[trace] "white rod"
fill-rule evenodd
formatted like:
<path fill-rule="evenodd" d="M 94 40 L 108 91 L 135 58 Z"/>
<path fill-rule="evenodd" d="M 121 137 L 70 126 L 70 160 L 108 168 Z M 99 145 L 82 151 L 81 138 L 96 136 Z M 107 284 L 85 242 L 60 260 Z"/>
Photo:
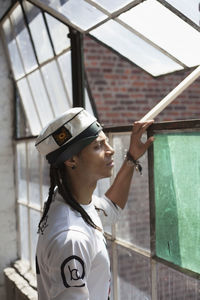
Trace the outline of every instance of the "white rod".
<path fill-rule="evenodd" d="M 144 122 L 148 120 L 154 119 L 160 112 L 164 110 L 166 106 L 167 106 L 176 98 L 190 85 L 200 76 L 200 66 L 199 66 L 191 73 L 176 87 L 165 97 L 143 117 L 140 121 Z"/>

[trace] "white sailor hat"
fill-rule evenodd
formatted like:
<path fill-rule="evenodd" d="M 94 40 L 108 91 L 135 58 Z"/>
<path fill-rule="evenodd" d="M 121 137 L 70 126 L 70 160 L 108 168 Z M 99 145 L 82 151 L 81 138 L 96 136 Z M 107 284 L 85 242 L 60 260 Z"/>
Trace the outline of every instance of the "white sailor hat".
<path fill-rule="evenodd" d="M 89 145 L 92 141 L 96 139 L 99 133 L 102 129 L 101 125 L 98 123 L 96 118 L 88 113 L 86 110 L 81 107 L 78 107 L 70 109 L 54 120 L 47 125 L 41 132 L 37 138 L 35 145 L 37 149 L 41 155 L 45 156 L 49 163 L 57 166 L 65 161 L 74 155 L 78 154 L 85 146 Z"/>

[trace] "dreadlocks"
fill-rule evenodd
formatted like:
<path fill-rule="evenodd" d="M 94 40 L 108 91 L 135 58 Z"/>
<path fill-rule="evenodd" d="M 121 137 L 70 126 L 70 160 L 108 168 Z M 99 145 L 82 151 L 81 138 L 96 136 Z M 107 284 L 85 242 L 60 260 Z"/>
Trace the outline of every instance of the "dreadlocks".
<path fill-rule="evenodd" d="M 97 226 L 95 224 L 91 218 L 78 202 L 75 200 L 70 191 L 67 185 L 66 171 L 64 163 L 60 166 L 62 167 L 57 168 L 51 165 L 50 168 L 50 185 L 48 198 L 46 203 L 45 204 L 43 214 L 38 226 L 38 233 L 43 233 L 43 229 L 44 227 L 43 223 L 45 220 L 51 204 L 56 186 L 58 187 L 58 191 L 68 205 L 73 209 L 79 212 L 86 223 L 95 229 L 102 230 Z"/>

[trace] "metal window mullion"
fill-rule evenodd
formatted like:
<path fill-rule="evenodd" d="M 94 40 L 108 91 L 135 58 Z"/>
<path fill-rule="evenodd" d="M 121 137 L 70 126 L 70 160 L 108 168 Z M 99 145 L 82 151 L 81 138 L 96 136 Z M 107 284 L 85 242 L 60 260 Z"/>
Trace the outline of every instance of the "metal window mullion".
<path fill-rule="evenodd" d="M 90 31 L 95 29 L 108 21 L 117 17 L 121 14 L 127 11 L 144 1 L 145 0 L 140 0 L 132 1 L 125 6 L 119 9 L 112 13 L 110 13 L 106 10 L 96 3 L 94 3 L 90 0 L 84 0 L 87 2 L 91 4 L 95 7 L 97 8 L 107 16 L 107 18 L 94 25 L 87 30 L 86 29 L 85 33 L 89 33 Z"/>
<path fill-rule="evenodd" d="M 43 19 L 46 29 L 49 40 L 51 45 L 54 56 L 56 56 L 56 52 L 55 50 L 53 41 L 51 35 L 49 28 L 49 26 L 45 15 L 44 11 L 42 11 L 42 15 Z"/>
<path fill-rule="evenodd" d="M 137 31 L 133 28 L 123 21 L 117 18 L 115 18 L 115 21 L 134 34 L 150 45 L 154 47 L 154 48 L 158 50 L 165 55 L 174 61 L 178 64 L 182 66 L 184 68 L 188 68 L 188 66 L 181 61 L 176 57 L 172 55 L 163 48 L 158 46 L 158 45 L 147 38 L 144 35 Z"/>
<path fill-rule="evenodd" d="M 53 51 L 54 57 L 54 59 L 58 68 L 58 69 L 60 76 L 61 80 L 67 100 L 69 104 L 70 107 L 70 98 L 67 90 L 65 86 L 64 81 L 60 67 L 58 62 L 57 59 L 58 55 L 57 57 L 56 52 L 55 50 L 53 41 L 51 35 L 49 28 L 49 27 L 44 11 L 42 11 L 42 14 L 43 18 L 46 28 L 50 43 Z"/>
<path fill-rule="evenodd" d="M 143 249 L 138 246 L 131 243 L 126 242 L 122 240 L 115 238 L 115 243 L 134 252 L 135 253 L 147 258 L 150 258 L 151 257 L 150 252 L 147 252 L 149 251 Z"/>
<path fill-rule="evenodd" d="M 38 119 L 40 123 L 41 129 L 42 127 L 42 123 L 40 117 L 40 115 L 38 111 L 36 103 L 33 96 L 30 84 L 27 76 L 26 73 L 24 62 L 22 57 L 18 42 L 17 37 L 16 39 L 16 34 L 13 28 L 13 24 L 11 18 L 9 17 L 10 22 L 16 43 L 16 44 L 20 58 L 21 62 L 22 62 L 22 66 L 24 70 L 24 74 L 23 77 L 27 77 L 27 83 L 29 87 L 30 92 L 33 100 L 33 104 L 35 108 Z M 16 82 L 19 80 L 21 79 L 17 79 Z M 20 90 L 19 93 L 21 96 Z M 35 68 L 34 71 L 36 70 Z M 22 95 L 21 98 L 22 100 Z M 12 64 L 11 65 L 12 67 Z"/>
<path fill-rule="evenodd" d="M 55 57 L 50 58 L 41 63 L 40 66 L 40 68 L 42 67 L 55 60 L 55 58 L 58 58 L 70 50 L 70 47 L 69 47 L 65 49 L 58 55 L 55 55 Z M 28 71 L 30 72 L 25 72 L 23 76 L 19 77 L 16 81 L 20 80 L 29 75 L 33 73 L 37 70 L 39 69 L 39 66 L 34 67 L 32 70 Z"/>
<path fill-rule="evenodd" d="M 0 26 L 0 35 L 2 38 L 4 48 L 6 55 L 7 60 L 8 58 L 8 63 L 11 69 L 12 74 L 11 77 L 16 80 L 14 74 L 13 67 L 12 69 L 12 64 L 9 51 L 8 46 L 8 45 L 4 31 L 2 26 Z M 15 39 L 18 52 L 19 53 L 19 57 L 22 65 L 23 70 L 24 68 L 24 66 L 21 56 L 17 42 L 16 38 L 15 38 L 15 34 L 13 31 L 13 38 Z M 12 28 L 13 28 L 10 18 L 8 17 L 9 20 Z M 25 70 L 24 73 L 25 75 Z M 24 74 L 23 76 L 25 76 Z"/>
<path fill-rule="evenodd" d="M 39 61 L 37 54 L 37 53 L 34 42 L 31 32 L 30 28 L 29 27 L 28 19 L 26 15 L 25 9 L 24 9 L 22 1 L 20 1 L 20 3 L 21 7 L 24 20 L 24 22 L 28 32 L 30 40 L 33 50 L 36 60 L 36 61 L 38 65 L 40 64 Z"/>
<path fill-rule="evenodd" d="M 195 29 L 200 32 L 200 26 L 195 23 L 188 17 L 181 12 L 181 11 L 177 9 L 172 5 L 166 1 L 164 0 L 156 0 L 159 2 L 173 13 L 176 15 L 188 24 Z"/>
<path fill-rule="evenodd" d="M 86 2 L 90 4 L 94 7 L 101 11 L 103 13 L 112 18 L 114 18 L 119 15 L 127 11 L 141 3 L 145 1 L 146 0 L 140 0 L 130 1 L 129 3 L 122 7 L 118 9 L 111 13 L 100 5 L 92 0 L 83 0 Z"/>
<path fill-rule="evenodd" d="M 28 144 L 26 141 L 25 145 L 26 149 L 26 168 L 27 190 L 27 201 L 28 217 L 28 237 L 29 253 L 29 257 L 30 265 L 32 265 L 32 256 L 31 239 L 31 232 L 30 215 L 30 198 L 29 181 L 29 161 L 28 148 Z"/>
<path fill-rule="evenodd" d="M 20 220 L 21 216 L 20 217 L 19 209 L 20 203 L 18 202 L 19 196 L 19 180 L 18 171 L 19 169 L 18 160 L 17 143 L 15 143 L 14 146 L 14 154 L 15 162 L 14 166 L 15 168 L 14 173 L 16 182 L 15 186 L 15 190 L 16 200 L 17 210 L 16 215 L 17 213 L 17 220 L 19 220 Z M 21 245 L 21 237 L 22 233 L 21 230 L 20 222 L 18 221 L 17 224 L 17 247 L 20 258 L 22 256 Z"/>
<path fill-rule="evenodd" d="M 35 106 L 36 113 L 40 124 L 41 128 L 43 127 L 39 112 L 35 99 L 35 98 L 32 91 L 31 84 L 30 84 L 28 76 L 25 76 L 27 81 L 27 84 L 29 88 L 30 93 L 32 97 L 34 108 Z"/>
<path fill-rule="evenodd" d="M 10 17 L 10 16 L 15 9 L 19 4 L 17 0 L 14 2 L 16 3 L 12 3 L 8 8 L 0 19 L 0 27 L 1 27 L 5 20 L 9 17 Z"/>
<path fill-rule="evenodd" d="M 39 212 L 41 212 L 41 210 L 40 206 L 34 205 L 35 204 L 30 204 L 30 205 L 25 203 L 25 202 L 19 200 L 18 203 L 19 204 L 23 206 L 28 208 L 29 209 Z"/>
<path fill-rule="evenodd" d="M 102 22 L 97 23 L 96 25 L 90 28 L 86 31 L 85 31 L 78 26 L 74 24 L 66 17 L 60 13 L 55 10 L 55 9 L 48 6 L 44 4 L 37 0 L 26 0 L 29 2 L 36 5 L 38 7 L 47 12 L 56 18 L 64 23 L 69 25 L 77 30 L 81 32 L 88 32 L 97 27 L 98 27 L 109 20 L 107 18 Z M 191 26 L 197 30 L 200 31 L 200 30 L 199 26 L 192 21 L 178 10 L 164 0 L 156 0 L 158 1 L 164 6 L 168 8 L 170 10 L 180 18 L 186 22 Z M 137 1 L 132 1 L 122 8 L 118 10 L 111 14 L 109 15 L 113 18 L 114 18 L 134 7 L 146 0 L 135 0 Z M 99 10 L 105 14 L 108 14 L 107 10 L 106 10 L 96 3 L 94 3 L 90 0 L 84 0 L 89 3 L 94 7 L 98 8 Z"/>
<path fill-rule="evenodd" d="M 140 247 L 129 242 L 127 242 L 123 240 L 117 238 L 116 236 L 115 240 L 112 235 L 106 232 L 105 231 L 105 235 L 107 239 L 111 241 L 115 241 L 116 244 L 127 249 L 128 249 L 133 252 L 147 258 L 151 258 L 151 255 L 149 251 L 147 250 L 145 250 Z"/>
<path fill-rule="evenodd" d="M 94 98 L 92 94 L 92 92 L 90 86 L 89 81 L 86 70 L 85 71 L 84 75 L 85 81 L 85 87 L 86 87 L 89 99 L 93 112 L 98 121 L 100 122 L 100 119 L 99 118 L 97 109 Z"/>
<path fill-rule="evenodd" d="M 17 38 L 16 33 L 14 29 L 14 25 L 13 25 L 11 17 L 9 15 L 9 19 L 12 31 L 13 37 L 15 40 L 17 49 L 19 54 L 19 58 L 20 58 L 24 73 L 25 75 L 26 73 L 26 71 L 22 55 L 21 54 L 21 53 L 19 45 Z M 12 68 L 12 63 L 11 66 Z M 7 42 L 6 43 L 7 45 Z M 14 72 L 13 73 L 14 75 Z"/>
<path fill-rule="evenodd" d="M 63 76 L 61 71 L 60 66 L 57 60 L 58 57 L 55 50 L 53 41 L 51 35 L 49 28 L 49 27 L 44 11 L 42 11 L 42 14 L 43 18 L 46 28 L 50 43 L 51 44 L 54 56 L 54 59 L 58 68 L 58 69 L 60 76 L 63 87 L 67 100 L 69 104 L 70 107 L 70 98 L 67 90 L 65 86 Z"/>
<path fill-rule="evenodd" d="M 69 28 L 70 33 L 69 34 L 71 46 L 71 56 L 72 84 L 73 105 L 74 106 L 80 106 L 85 107 L 85 100 L 84 79 L 84 74 L 83 53 L 83 37 L 81 33 L 77 31 L 70 27 Z"/>

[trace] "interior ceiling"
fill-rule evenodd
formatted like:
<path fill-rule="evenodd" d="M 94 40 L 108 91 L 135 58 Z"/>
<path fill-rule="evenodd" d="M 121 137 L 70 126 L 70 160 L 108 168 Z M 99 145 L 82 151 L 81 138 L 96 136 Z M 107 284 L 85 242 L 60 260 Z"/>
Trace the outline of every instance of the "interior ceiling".
<path fill-rule="evenodd" d="M 15 80 L 32 135 L 37 135 L 44 126 L 54 117 L 59 115 L 73 104 L 71 69 L 71 51 L 68 25 L 84 34 L 88 34 L 115 51 L 153 76 L 158 76 L 193 67 L 200 65 L 200 38 L 199 15 L 199 0 L 136 0 L 132 1 L 126 0 L 117 0 L 113 1 L 103 0 L 24 0 L 16 2 L 1 20 L 1 31 L 3 40 L 6 45 L 14 80 Z M 86 110 L 92 111 L 91 104 L 85 87 Z"/>

